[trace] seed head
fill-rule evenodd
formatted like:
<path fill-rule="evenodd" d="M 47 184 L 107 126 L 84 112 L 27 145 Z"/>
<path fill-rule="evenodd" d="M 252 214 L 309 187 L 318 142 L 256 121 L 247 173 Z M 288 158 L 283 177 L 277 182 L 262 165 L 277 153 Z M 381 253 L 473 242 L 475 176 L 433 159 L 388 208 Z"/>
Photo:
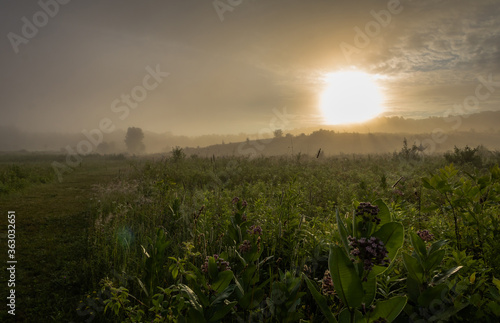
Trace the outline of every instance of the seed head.
<path fill-rule="evenodd" d="M 322 280 L 322 284 L 321 289 L 323 294 L 326 295 L 334 295 L 335 293 L 333 282 L 329 270 L 326 270 L 324 274 L 324 276 Z"/>
<path fill-rule="evenodd" d="M 251 242 L 248 240 L 244 240 L 242 244 L 239 247 L 239 249 L 241 253 L 245 253 L 249 251 L 250 251 L 250 250 L 252 246 L 251 247 Z"/>
<path fill-rule="evenodd" d="M 427 230 L 419 230 L 417 233 L 418 236 L 424 241 L 428 242 L 434 239 L 434 235 L 432 234 Z"/>
<path fill-rule="evenodd" d="M 251 234 L 252 235 L 259 235 L 259 237 L 262 233 L 262 228 L 260 226 L 256 225 L 252 225 L 247 231 L 247 233 Z"/>

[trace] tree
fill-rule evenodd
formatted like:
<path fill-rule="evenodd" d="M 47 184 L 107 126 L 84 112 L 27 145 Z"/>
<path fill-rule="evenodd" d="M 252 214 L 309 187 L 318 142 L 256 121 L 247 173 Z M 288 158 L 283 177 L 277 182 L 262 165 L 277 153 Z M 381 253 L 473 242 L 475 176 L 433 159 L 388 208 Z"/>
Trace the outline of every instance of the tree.
<path fill-rule="evenodd" d="M 125 138 L 125 142 L 127 146 L 127 148 L 130 153 L 140 153 L 144 151 L 145 150 L 145 146 L 142 141 L 144 137 L 144 134 L 141 128 L 131 127 L 129 127 Z"/>
<path fill-rule="evenodd" d="M 172 160 L 176 162 L 177 162 L 184 159 L 186 155 L 185 154 L 182 148 L 178 146 L 172 148 Z"/>
<path fill-rule="evenodd" d="M 283 131 L 280 129 L 275 129 L 273 133 L 275 138 L 279 138 L 283 137 Z"/>

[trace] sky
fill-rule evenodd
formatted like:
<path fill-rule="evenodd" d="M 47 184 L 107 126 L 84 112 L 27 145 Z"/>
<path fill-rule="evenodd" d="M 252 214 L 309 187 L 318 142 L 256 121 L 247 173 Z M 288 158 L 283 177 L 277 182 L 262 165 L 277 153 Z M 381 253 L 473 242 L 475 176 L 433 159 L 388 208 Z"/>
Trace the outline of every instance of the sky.
<path fill-rule="evenodd" d="M 324 121 L 318 101 L 325 88 L 325 74 L 343 70 L 358 70 L 372 75 L 383 93 L 384 115 L 420 118 L 500 109 L 500 0 L 494 0 L 384 0 L 341 1 L 337 0 L 145 0 L 141 1 L 121 0 L 98 1 L 58 0 L 24 1 L 0 0 L 0 82 L 1 86 L 0 127 L 11 127 L 30 132 L 80 132 L 84 130 L 136 127 L 160 133 L 169 132 L 180 135 L 255 133 L 278 127 L 288 129 L 321 125 Z M 352 95 L 363 96 L 363 88 Z"/>

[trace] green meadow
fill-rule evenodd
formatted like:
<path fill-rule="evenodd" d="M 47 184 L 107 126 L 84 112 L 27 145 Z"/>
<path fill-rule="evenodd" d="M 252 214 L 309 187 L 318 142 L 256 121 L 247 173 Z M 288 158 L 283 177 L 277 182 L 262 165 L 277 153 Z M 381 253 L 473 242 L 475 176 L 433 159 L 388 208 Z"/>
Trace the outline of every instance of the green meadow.
<path fill-rule="evenodd" d="M 5 154 L 0 156 L 1 259 L 7 260 L 7 211 L 16 211 L 16 320 L 22 322 L 394 322 L 497 322 L 500 317 L 500 198 L 500 155 L 496 152 L 466 147 L 444 155 L 425 156 L 405 149 L 393 154 L 318 156 L 303 155 L 247 158 L 186 156 L 180 148 L 169 154 L 139 157 L 89 155 L 59 182 L 51 165 L 53 161 L 65 162 L 63 155 Z M 8 278 L 4 269 L 1 283 L 6 287 Z M 8 295 L 7 288 L 2 288 L 4 301 Z M 2 309 L 2 322 L 9 318 Z"/>

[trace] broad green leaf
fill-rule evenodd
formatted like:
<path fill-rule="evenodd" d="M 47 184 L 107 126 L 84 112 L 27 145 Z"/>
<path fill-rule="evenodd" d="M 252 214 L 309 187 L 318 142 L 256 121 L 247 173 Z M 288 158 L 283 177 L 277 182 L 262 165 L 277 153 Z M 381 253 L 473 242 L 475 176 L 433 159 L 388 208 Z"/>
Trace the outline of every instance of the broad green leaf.
<path fill-rule="evenodd" d="M 469 278 L 469 282 L 472 284 L 474 284 L 476 279 L 476 272 L 475 272 L 471 274 Z"/>
<path fill-rule="evenodd" d="M 237 278 L 238 277 L 234 277 L 235 282 L 236 286 L 236 287 L 235 291 L 237 298 L 242 298 L 245 293 L 245 292 L 242 286 Z"/>
<path fill-rule="evenodd" d="M 493 276 L 493 280 L 492 281 L 495 286 L 496 286 L 499 291 L 500 291 L 500 280 L 494 277 Z"/>
<path fill-rule="evenodd" d="M 172 276 L 174 280 L 177 278 L 179 270 L 177 265 L 175 264 L 173 264 L 170 268 Z"/>
<path fill-rule="evenodd" d="M 427 257 L 427 252 L 426 247 L 424 242 L 416 233 L 412 232 L 410 234 L 411 243 L 420 262 L 423 264 Z"/>
<path fill-rule="evenodd" d="M 379 207 L 379 212 L 377 216 L 381 221 L 379 225 L 380 226 L 381 226 L 387 223 L 392 222 L 392 217 L 390 211 L 388 207 L 382 199 L 378 199 L 373 203 Z"/>
<path fill-rule="evenodd" d="M 442 274 L 436 275 L 433 279 L 434 284 L 438 285 L 439 284 L 443 283 L 446 280 L 452 275 L 460 270 L 463 266 L 459 266 L 451 268 L 444 273 Z"/>
<path fill-rule="evenodd" d="M 202 307 L 208 307 L 210 304 L 209 295 L 207 295 L 202 291 L 200 286 L 202 286 L 196 283 L 192 285 L 192 289 L 198 298 L 198 301 Z"/>
<path fill-rule="evenodd" d="M 252 285 L 256 284 L 258 281 L 259 277 L 257 269 L 255 265 L 253 264 L 249 264 L 246 268 L 242 274 L 240 282 L 243 284 L 243 288 L 246 290 Z"/>
<path fill-rule="evenodd" d="M 245 294 L 239 301 L 239 306 L 240 306 L 245 309 L 252 309 L 260 304 L 265 295 L 265 293 L 263 289 L 258 287 L 256 287 L 245 293 Z"/>
<path fill-rule="evenodd" d="M 338 246 L 333 246 L 330 248 L 329 263 L 329 269 L 331 274 L 334 287 L 338 295 L 345 305 L 352 308 L 355 308 L 361 305 L 364 295 L 362 284 L 353 264 L 342 249 Z"/>
<path fill-rule="evenodd" d="M 369 322 L 373 322 L 379 318 L 384 318 L 387 322 L 391 322 L 396 319 L 401 312 L 405 306 L 407 302 L 407 298 L 404 296 L 397 296 L 390 299 L 383 301 L 377 302 L 376 306 L 374 310 L 370 315 L 370 319 Z"/>
<path fill-rule="evenodd" d="M 241 256 L 241 254 L 237 251 L 239 250 L 235 250 L 235 253 L 240 261 L 243 267 L 244 267 L 248 264 L 247 263 L 243 256 Z"/>
<path fill-rule="evenodd" d="M 198 312 L 198 311 L 193 308 L 191 308 L 188 310 L 188 314 L 189 320 L 187 321 L 193 322 L 197 322 L 202 323 L 206 322 L 205 317 L 204 319 L 203 313 Z"/>
<path fill-rule="evenodd" d="M 422 181 L 423 185 L 425 188 L 433 190 L 434 188 L 431 184 L 429 179 L 424 177 L 423 179 L 422 177 Z"/>
<path fill-rule="evenodd" d="M 424 262 L 424 270 L 428 273 L 435 269 L 436 267 L 440 265 L 445 255 L 445 250 L 440 250 L 438 251 L 433 253 L 429 255 L 427 259 Z"/>
<path fill-rule="evenodd" d="M 201 305 L 199 304 L 198 299 L 196 295 L 191 288 L 190 289 L 187 285 L 181 284 L 177 285 L 181 291 L 185 293 L 184 294 L 188 296 L 188 300 L 192 308 L 193 309 L 197 312 L 201 313 L 203 318 L 203 309 Z"/>
<path fill-rule="evenodd" d="M 418 304 L 424 307 L 429 307 L 431 303 L 435 300 L 441 301 L 444 297 L 448 291 L 448 287 L 444 284 L 441 284 L 436 286 L 430 287 L 423 291 L 418 298 Z"/>
<path fill-rule="evenodd" d="M 221 308 L 218 309 L 215 313 L 209 320 L 208 322 L 217 322 L 219 321 L 230 312 L 233 307 L 237 305 L 238 302 L 237 301 L 233 301 L 226 304 Z"/>
<path fill-rule="evenodd" d="M 429 255 L 437 251 L 446 244 L 448 243 L 448 240 L 440 240 L 435 242 L 434 242 L 429 249 L 428 253 Z"/>
<path fill-rule="evenodd" d="M 208 260 L 208 271 L 209 275 L 212 280 L 217 279 L 218 273 L 219 272 L 217 266 L 215 258 L 211 256 Z"/>
<path fill-rule="evenodd" d="M 351 323 L 351 318 L 350 316 L 351 314 L 348 308 L 344 308 L 340 313 L 338 319 L 339 317 L 339 323 Z"/>
<path fill-rule="evenodd" d="M 227 270 L 219 273 L 216 281 L 211 285 L 214 290 L 218 293 L 220 293 L 227 288 L 234 276 L 233 272 L 229 270 Z"/>
<path fill-rule="evenodd" d="M 291 280 L 292 281 L 287 282 L 288 288 L 287 287 L 287 292 L 291 295 L 293 295 L 298 292 L 298 291 L 301 286 L 301 279 L 298 277 L 296 277 Z"/>
<path fill-rule="evenodd" d="M 407 282 L 407 294 L 409 298 L 412 302 L 416 304 L 418 302 L 418 298 L 420 295 L 420 290 L 421 284 L 415 280 L 408 277 Z"/>
<path fill-rule="evenodd" d="M 489 301 L 491 302 L 488 302 L 487 307 L 492 311 L 495 316 L 500 317 L 500 307 L 497 302 L 493 301 Z"/>
<path fill-rule="evenodd" d="M 346 308 L 344 308 L 339 315 L 339 323 L 351 323 L 351 312 Z M 353 310 L 354 312 L 354 323 L 366 323 L 366 319 L 363 317 L 362 313 L 358 310 Z"/>
<path fill-rule="evenodd" d="M 394 222 L 390 222 L 385 224 L 377 231 L 372 235 L 383 241 L 386 249 L 387 249 L 390 261 L 394 260 L 397 254 L 398 250 L 402 247 L 404 240 L 404 229 L 401 223 Z"/>
<path fill-rule="evenodd" d="M 408 272 L 408 276 L 419 284 L 423 284 L 423 269 L 417 259 L 411 256 L 406 253 L 403 253 L 403 261 L 406 268 Z"/>
<path fill-rule="evenodd" d="M 236 285 L 234 284 L 233 284 L 229 286 L 223 291 L 217 295 L 210 305 L 211 306 L 216 306 L 220 303 L 224 301 L 225 299 L 229 298 L 235 289 Z"/>
<path fill-rule="evenodd" d="M 328 306 L 326 297 L 324 297 L 321 293 L 316 290 L 316 288 L 312 282 L 304 275 L 303 276 L 310 291 L 312 295 L 324 316 L 329 323 L 337 323 L 336 319 L 331 311 Z"/>
<path fill-rule="evenodd" d="M 344 223 L 343 222 L 340 218 L 338 208 L 336 211 L 336 217 L 338 228 L 343 246 L 347 253 L 349 253 L 350 252 L 348 242 L 347 236 L 348 236 L 347 230 Z"/>
<path fill-rule="evenodd" d="M 376 274 L 372 271 L 369 272 L 366 282 L 362 282 L 362 284 L 364 292 L 363 302 L 367 307 L 370 306 L 375 298 L 376 292 L 377 283 L 376 280 Z"/>

